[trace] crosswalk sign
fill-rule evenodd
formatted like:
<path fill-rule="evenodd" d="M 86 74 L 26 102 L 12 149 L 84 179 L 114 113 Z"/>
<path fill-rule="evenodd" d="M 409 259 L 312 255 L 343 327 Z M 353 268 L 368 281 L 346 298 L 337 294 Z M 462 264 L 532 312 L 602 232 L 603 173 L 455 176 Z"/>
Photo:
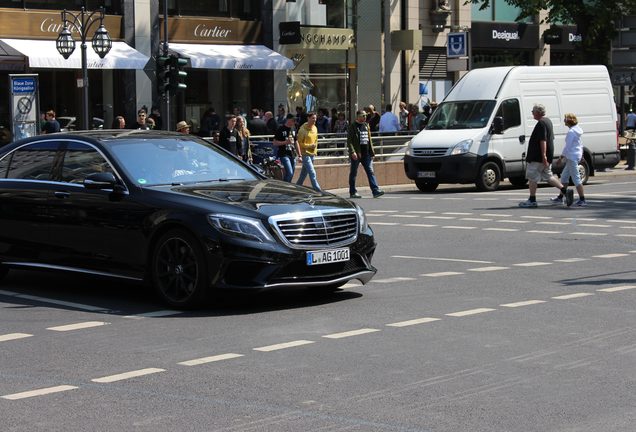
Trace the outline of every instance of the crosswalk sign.
<path fill-rule="evenodd" d="M 449 33 L 447 41 L 447 58 L 467 57 L 467 35 L 464 31 L 459 33 Z"/>

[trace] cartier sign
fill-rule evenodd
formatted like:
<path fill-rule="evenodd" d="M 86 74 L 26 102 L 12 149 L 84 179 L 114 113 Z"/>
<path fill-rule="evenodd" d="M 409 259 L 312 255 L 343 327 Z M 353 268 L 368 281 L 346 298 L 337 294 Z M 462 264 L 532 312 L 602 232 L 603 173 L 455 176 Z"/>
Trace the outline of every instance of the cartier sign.
<path fill-rule="evenodd" d="M 354 34 L 352 29 L 343 29 L 308 27 L 301 27 L 301 43 L 299 44 L 301 48 L 314 49 L 332 49 L 345 50 L 353 47 Z"/>
<path fill-rule="evenodd" d="M 261 43 L 262 24 L 258 21 L 246 21 L 231 19 L 210 19 L 188 18 L 171 17 L 168 22 L 168 28 L 169 38 L 170 42 L 189 43 L 239 44 L 254 43 Z M 163 40 L 163 19 L 160 18 L 161 37 Z"/>

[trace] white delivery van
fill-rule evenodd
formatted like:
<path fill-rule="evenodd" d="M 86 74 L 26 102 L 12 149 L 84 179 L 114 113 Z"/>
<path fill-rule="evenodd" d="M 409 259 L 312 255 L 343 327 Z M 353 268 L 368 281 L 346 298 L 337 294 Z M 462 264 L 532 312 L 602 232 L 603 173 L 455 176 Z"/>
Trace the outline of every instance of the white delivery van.
<path fill-rule="evenodd" d="M 615 166 L 620 161 L 618 142 L 616 109 L 612 87 L 607 69 L 603 66 L 512 66 L 477 69 L 471 70 L 458 81 L 432 115 L 426 127 L 408 143 L 404 160 L 404 169 L 408 178 L 414 180 L 420 191 L 433 192 L 440 183 L 475 183 L 479 190 L 496 190 L 501 180 L 507 178 L 515 185 L 525 185 L 525 159 L 529 138 L 536 123 L 531 113 L 534 103 L 543 104 L 554 127 L 554 154 L 557 158 L 561 153 L 568 128 L 563 122 L 564 114 L 570 112 L 576 114 L 583 131 L 584 156 L 579 165 L 584 183 L 598 169 Z"/>

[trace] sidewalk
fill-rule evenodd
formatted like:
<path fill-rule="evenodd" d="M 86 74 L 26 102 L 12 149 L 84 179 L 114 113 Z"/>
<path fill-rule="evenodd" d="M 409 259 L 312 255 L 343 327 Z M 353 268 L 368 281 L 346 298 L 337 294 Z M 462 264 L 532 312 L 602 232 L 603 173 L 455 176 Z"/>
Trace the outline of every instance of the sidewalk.
<path fill-rule="evenodd" d="M 615 167 L 604 171 L 596 171 L 595 175 L 588 180 L 592 183 L 597 180 L 609 180 L 629 176 L 636 178 L 636 170 L 625 170 L 626 164 L 625 160 L 621 160 Z M 413 182 L 411 183 L 388 185 L 380 185 L 385 192 L 419 191 Z M 348 187 L 342 187 L 344 188 L 329 189 L 328 192 L 338 195 L 348 197 L 349 193 Z M 358 192 L 365 197 L 371 197 L 371 192 L 369 186 L 357 186 Z M 447 185 L 440 185 L 440 187 L 444 186 L 449 187 L 471 187 L 470 184 L 463 185 L 459 184 L 449 184 Z M 503 185 L 507 185 L 508 184 L 507 180 L 504 180 Z"/>

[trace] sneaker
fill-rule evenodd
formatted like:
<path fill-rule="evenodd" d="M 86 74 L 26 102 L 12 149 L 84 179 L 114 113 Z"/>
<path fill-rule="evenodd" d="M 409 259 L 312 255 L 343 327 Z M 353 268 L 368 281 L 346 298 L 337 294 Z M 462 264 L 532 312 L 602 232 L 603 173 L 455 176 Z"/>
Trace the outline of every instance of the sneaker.
<path fill-rule="evenodd" d="M 525 200 L 527 201 L 520 202 L 518 205 L 523 208 L 534 208 L 538 207 L 538 205 L 536 201 Z"/>
<path fill-rule="evenodd" d="M 381 190 L 379 190 L 374 193 L 373 192 L 373 197 L 375 198 L 379 198 L 381 196 L 385 194 L 385 192 Z"/>
<path fill-rule="evenodd" d="M 565 194 L 566 200 L 566 204 L 569 208 L 573 203 L 574 201 L 574 192 L 572 189 L 568 189 L 567 191 L 566 189 L 566 196 Z"/>
<path fill-rule="evenodd" d="M 557 197 L 550 198 L 550 201 L 555 204 L 563 204 L 563 197 L 561 196 L 555 196 Z"/>
<path fill-rule="evenodd" d="M 353 199 L 358 199 L 363 197 L 361 195 L 357 193 L 352 193 L 354 194 L 350 194 L 350 198 Z"/>
<path fill-rule="evenodd" d="M 575 206 L 580 207 L 585 207 L 587 206 L 587 202 L 584 200 L 579 199 L 575 204 Z"/>

